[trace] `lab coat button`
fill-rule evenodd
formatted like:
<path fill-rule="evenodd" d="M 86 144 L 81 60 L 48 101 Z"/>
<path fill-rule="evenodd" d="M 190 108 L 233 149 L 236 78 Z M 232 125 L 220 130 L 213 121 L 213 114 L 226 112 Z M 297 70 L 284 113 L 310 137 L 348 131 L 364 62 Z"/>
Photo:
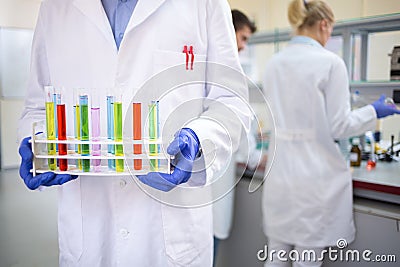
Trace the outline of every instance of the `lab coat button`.
<path fill-rule="evenodd" d="M 126 229 L 120 229 L 120 234 L 122 238 L 127 238 L 129 234 L 129 231 Z"/>
<path fill-rule="evenodd" d="M 126 0 L 119 0 L 124 3 L 128 1 Z"/>
<path fill-rule="evenodd" d="M 125 180 L 121 179 L 120 182 L 120 187 L 123 188 L 126 186 L 127 182 Z"/>

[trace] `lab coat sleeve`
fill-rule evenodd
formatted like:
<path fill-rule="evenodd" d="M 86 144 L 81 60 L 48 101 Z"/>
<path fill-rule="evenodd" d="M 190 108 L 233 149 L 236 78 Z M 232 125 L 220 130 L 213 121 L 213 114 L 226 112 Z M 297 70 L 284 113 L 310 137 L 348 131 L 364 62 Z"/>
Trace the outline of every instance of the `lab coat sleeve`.
<path fill-rule="evenodd" d="M 207 86 L 205 94 L 206 98 L 203 105 L 203 112 L 200 117 L 189 123 L 188 127 L 192 128 L 199 137 L 203 152 L 206 169 L 207 180 L 217 178 L 222 175 L 221 171 L 227 165 L 233 154 L 237 149 L 242 130 L 248 132 L 250 123 L 250 111 L 247 105 L 248 101 L 248 91 L 245 79 L 241 68 L 238 56 L 235 34 L 233 26 L 230 8 L 226 0 L 207 0 L 207 30 L 208 44 L 207 59 L 208 65 L 215 63 L 227 66 L 221 73 L 218 73 L 219 68 L 207 67 L 207 81 L 216 79 L 229 88 L 232 88 L 236 93 L 224 89 L 219 86 Z"/>
<path fill-rule="evenodd" d="M 41 4 L 37 23 L 34 34 L 31 54 L 30 73 L 29 77 L 24 109 L 18 123 L 18 139 L 20 143 L 24 137 L 31 136 L 32 132 L 32 123 L 43 121 L 37 131 L 44 131 L 45 127 L 45 111 L 44 86 L 51 84 L 47 59 L 45 40 L 45 31 L 43 19 L 44 3 Z"/>
<path fill-rule="evenodd" d="M 325 87 L 325 92 L 326 111 L 331 129 L 332 138 L 337 139 L 346 138 L 364 133 L 375 128 L 377 118 L 376 113 L 371 104 L 364 107 L 351 111 L 350 102 L 349 81 L 345 65 L 342 59 L 335 57 L 331 68 L 329 78 Z"/>

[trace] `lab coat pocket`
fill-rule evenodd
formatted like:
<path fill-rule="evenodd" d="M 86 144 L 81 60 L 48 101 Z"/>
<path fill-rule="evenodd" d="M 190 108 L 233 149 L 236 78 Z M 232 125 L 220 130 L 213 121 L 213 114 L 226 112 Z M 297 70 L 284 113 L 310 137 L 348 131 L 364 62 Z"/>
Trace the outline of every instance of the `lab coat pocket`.
<path fill-rule="evenodd" d="M 185 208 L 178 208 L 165 205 L 162 205 L 162 218 L 166 253 L 172 266 L 198 266 L 196 262 L 200 255 L 201 248 L 204 246 L 195 241 L 199 239 L 197 237 L 202 234 L 195 231 L 196 227 L 196 223 L 199 224 L 200 222 L 196 222 L 196 215 L 193 210 Z"/>
<path fill-rule="evenodd" d="M 153 95 L 153 99 L 158 99 L 160 102 L 160 123 L 168 122 L 167 128 L 172 129 L 172 134 L 178 129 L 184 127 L 184 124 L 198 117 L 203 111 L 203 100 L 206 94 L 205 75 L 206 68 L 204 63 L 206 59 L 205 55 L 194 54 L 194 59 L 193 70 L 189 69 L 192 67 L 188 62 L 188 71 L 186 68 L 186 53 L 174 52 L 162 50 L 158 50 L 154 53 L 153 70 L 155 75 L 151 84 L 156 84 L 148 90 Z"/>
<path fill-rule="evenodd" d="M 176 68 L 182 67 L 182 70 L 192 71 L 198 63 L 204 63 L 206 60 L 206 55 L 194 53 L 193 56 L 189 54 L 188 56 L 183 52 L 178 52 L 163 50 L 155 50 L 153 59 L 154 65 L 153 70 L 155 74 L 173 67 L 180 66 Z"/>

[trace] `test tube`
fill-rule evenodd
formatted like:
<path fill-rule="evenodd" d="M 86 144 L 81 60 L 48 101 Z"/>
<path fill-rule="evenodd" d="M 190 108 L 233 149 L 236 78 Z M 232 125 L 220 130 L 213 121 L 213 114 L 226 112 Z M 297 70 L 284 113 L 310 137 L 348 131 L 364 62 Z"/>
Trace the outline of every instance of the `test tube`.
<path fill-rule="evenodd" d="M 63 103 L 61 98 L 61 94 L 57 94 L 57 114 L 58 136 L 58 140 L 62 141 L 67 140 L 66 135 L 66 118 L 65 103 Z M 66 171 L 68 168 L 68 160 L 66 159 L 59 159 L 59 167 L 60 171 Z M 67 155 L 67 144 L 59 144 L 58 149 L 58 154 L 61 155 Z"/>
<path fill-rule="evenodd" d="M 142 139 L 141 128 L 141 103 L 133 103 L 133 139 L 136 140 L 140 140 Z M 141 170 L 142 168 L 142 160 L 140 159 L 134 159 L 134 169 L 137 170 Z M 140 144 L 134 144 L 134 153 L 135 155 L 140 154 L 142 154 L 142 145 Z"/>
<path fill-rule="evenodd" d="M 157 141 L 160 137 L 160 129 L 159 125 L 160 127 L 159 112 L 159 101 L 156 101 L 156 110 L 157 114 L 156 112 L 157 124 Z M 160 152 L 160 145 L 157 145 L 157 151 L 159 155 Z M 158 159 L 158 166 L 160 166 L 160 161 L 162 160 Z"/>
<path fill-rule="evenodd" d="M 95 94 L 95 92 L 92 93 L 91 104 L 91 108 L 92 130 L 92 140 L 95 141 L 99 141 L 100 133 L 100 106 L 98 94 Z M 100 156 L 101 154 L 101 144 L 95 144 L 93 145 L 92 146 L 92 155 L 95 156 Z M 99 172 L 101 167 L 101 160 L 99 159 L 93 159 L 92 162 L 93 167 L 95 172 Z"/>
<path fill-rule="evenodd" d="M 150 142 L 155 141 L 157 140 L 158 134 L 158 128 L 157 123 L 158 125 L 157 118 L 157 106 L 158 108 L 156 101 L 151 101 L 151 104 L 149 104 L 149 136 Z M 158 149 L 156 144 L 149 144 L 149 155 L 152 156 L 157 156 L 158 154 Z M 153 171 L 157 171 L 158 169 L 158 160 L 156 159 L 150 159 L 150 170 Z"/>
<path fill-rule="evenodd" d="M 119 93 L 115 98 L 114 105 L 114 133 L 115 141 L 120 142 L 122 142 L 122 133 L 123 129 L 122 124 L 122 97 Z M 124 160 L 122 159 L 117 159 L 116 162 L 116 171 L 119 172 L 123 172 L 124 170 Z M 118 156 L 123 156 L 123 145 L 119 144 L 115 145 L 115 155 Z"/>
<path fill-rule="evenodd" d="M 51 86 L 45 86 L 44 89 L 45 89 L 46 97 L 45 103 L 46 107 L 46 125 L 47 139 L 50 140 L 55 140 L 56 136 L 55 135 L 55 111 L 53 97 L 54 88 Z M 56 147 L 55 143 L 48 143 L 47 145 L 48 155 L 56 155 Z M 48 160 L 48 164 L 49 170 L 56 170 L 57 165 L 56 163 L 56 159 L 54 158 L 49 158 Z"/>
<path fill-rule="evenodd" d="M 114 96 L 107 96 L 107 135 L 109 140 L 114 140 Z M 108 168 L 112 170 L 115 170 L 115 160 L 113 159 L 109 159 L 108 162 Z M 113 145 L 108 145 L 108 153 L 113 154 L 115 154 L 115 146 Z"/>
<path fill-rule="evenodd" d="M 86 94 L 81 94 L 79 97 L 80 112 L 81 140 L 84 141 L 88 141 L 89 139 L 89 128 L 88 99 L 88 95 Z M 83 172 L 89 172 L 90 170 L 90 160 L 88 159 L 82 159 L 82 168 Z M 90 151 L 89 144 L 82 144 L 81 147 L 81 155 L 86 156 L 90 154 Z"/>
<path fill-rule="evenodd" d="M 53 97 L 54 109 L 54 113 L 55 129 L 55 137 L 57 140 L 58 134 L 58 129 L 57 124 L 58 126 L 57 119 L 57 107 L 56 109 L 58 102 L 59 104 L 60 98 L 60 94 L 55 91 L 53 87 Z M 56 144 L 56 151 L 58 151 L 58 144 Z"/>
<path fill-rule="evenodd" d="M 75 103 L 74 108 L 74 114 L 75 132 L 75 136 L 76 140 L 80 141 L 81 139 L 81 133 L 80 116 L 80 111 L 79 98 L 78 89 L 74 89 L 74 99 Z M 81 159 L 77 159 L 76 162 L 76 167 L 80 170 L 82 170 L 82 161 Z M 77 154 L 81 154 L 81 144 L 77 144 L 75 147 L 75 150 Z"/>

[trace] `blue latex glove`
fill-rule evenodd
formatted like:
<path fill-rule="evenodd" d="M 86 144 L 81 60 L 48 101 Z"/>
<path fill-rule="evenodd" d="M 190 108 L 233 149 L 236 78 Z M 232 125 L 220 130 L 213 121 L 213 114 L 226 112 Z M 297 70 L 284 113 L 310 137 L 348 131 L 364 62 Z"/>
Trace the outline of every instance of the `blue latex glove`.
<path fill-rule="evenodd" d="M 172 174 L 155 172 L 151 172 L 146 175 L 139 175 L 137 176 L 140 181 L 152 187 L 165 192 L 169 191 L 178 185 L 187 182 L 191 176 L 194 161 L 199 153 L 200 143 L 198 138 L 194 131 L 189 128 L 183 128 L 175 134 L 175 138 L 167 148 L 167 153 L 175 157 L 172 163 L 174 167 Z"/>
<path fill-rule="evenodd" d="M 396 114 L 400 114 L 400 110 L 395 107 L 396 106 L 388 105 L 385 102 L 386 97 L 384 96 L 386 95 L 381 95 L 381 96 L 378 100 L 373 103 L 372 104 L 372 105 L 375 109 L 377 116 L 378 119 L 388 116 Z"/>
<path fill-rule="evenodd" d="M 72 176 L 68 174 L 56 174 L 52 172 L 45 172 L 47 173 L 38 174 L 34 177 L 30 171 L 32 168 L 33 152 L 32 154 L 31 143 L 28 142 L 32 137 L 28 137 L 23 139 L 19 148 L 19 153 L 21 157 L 21 163 L 19 172 L 21 177 L 24 181 L 27 187 L 32 190 L 36 189 L 40 186 L 45 186 L 60 185 L 77 178 L 78 176 L 74 175 Z"/>

